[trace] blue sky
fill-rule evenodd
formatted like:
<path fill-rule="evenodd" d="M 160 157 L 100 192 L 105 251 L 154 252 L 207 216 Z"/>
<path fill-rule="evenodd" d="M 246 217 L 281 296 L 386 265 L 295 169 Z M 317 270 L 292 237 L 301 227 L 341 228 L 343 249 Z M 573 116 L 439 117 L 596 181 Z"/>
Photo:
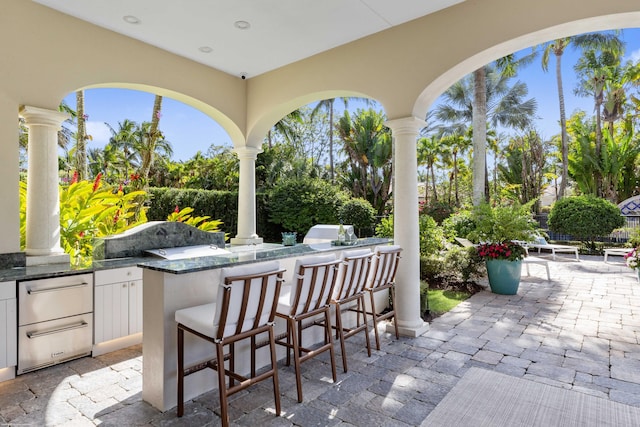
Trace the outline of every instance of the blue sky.
<path fill-rule="evenodd" d="M 224 130 L 213 120 L 199 111 L 178 101 L 164 97 L 160 127 L 173 148 L 175 160 L 187 160 L 200 151 L 205 153 L 211 145 L 222 146 L 231 146 L 231 140 Z M 109 129 L 104 123 L 109 123 L 114 129 L 118 129 L 118 122 L 128 119 L 138 122 L 150 121 L 154 98 L 154 94 L 124 89 L 87 89 L 85 93 L 85 112 L 88 116 L 87 129 L 93 139 L 90 143 L 90 147 L 104 147 L 111 135 Z M 517 78 L 528 84 L 529 96 L 537 98 L 538 108 L 536 126 L 544 138 L 549 138 L 559 132 L 559 113 L 557 89 L 555 78 L 555 59 L 551 59 L 548 73 L 542 72 L 539 57 L 534 63 L 519 71 Z M 568 116 L 579 108 L 591 114 L 592 103 L 590 99 L 574 97 L 575 78 L 573 66 L 579 55 L 572 48 L 563 55 L 563 75 L 566 109 Z M 625 59 L 640 60 L 640 29 L 624 29 L 623 38 L 627 45 Z M 64 100 L 75 109 L 75 94 L 71 93 Z M 352 102 L 349 107 L 354 109 L 363 106 Z M 340 103 L 335 103 L 338 108 Z"/>

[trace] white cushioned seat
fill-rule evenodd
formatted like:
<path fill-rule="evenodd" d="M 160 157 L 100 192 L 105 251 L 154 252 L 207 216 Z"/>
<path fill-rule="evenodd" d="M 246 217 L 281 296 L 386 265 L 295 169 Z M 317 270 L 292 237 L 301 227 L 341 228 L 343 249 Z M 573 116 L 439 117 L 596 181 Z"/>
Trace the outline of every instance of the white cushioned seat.
<path fill-rule="evenodd" d="M 216 302 L 183 309 L 175 311 L 175 321 L 189 328 L 200 332 L 209 336 L 215 336 L 218 325 L 214 325 L 214 321 L 216 310 Z"/>

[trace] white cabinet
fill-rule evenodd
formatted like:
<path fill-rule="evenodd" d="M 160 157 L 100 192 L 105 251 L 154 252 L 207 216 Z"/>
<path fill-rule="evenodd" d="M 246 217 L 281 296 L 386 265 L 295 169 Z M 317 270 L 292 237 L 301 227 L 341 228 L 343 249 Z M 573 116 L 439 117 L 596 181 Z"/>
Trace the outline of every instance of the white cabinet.
<path fill-rule="evenodd" d="M 15 377 L 15 367 L 17 364 L 17 312 L 16 281 L 10 281 L 8 282 L 0 282 L 0 381 L 11 379 Z"/>
<path fill-rule="evenodd" d="M 142 270 L 136 266 L 107 270 L 94 271 L 95 298 L 94 311 L 94 347 L 93 352 L 94 356 L 141 342 L 142 322 Z"/>

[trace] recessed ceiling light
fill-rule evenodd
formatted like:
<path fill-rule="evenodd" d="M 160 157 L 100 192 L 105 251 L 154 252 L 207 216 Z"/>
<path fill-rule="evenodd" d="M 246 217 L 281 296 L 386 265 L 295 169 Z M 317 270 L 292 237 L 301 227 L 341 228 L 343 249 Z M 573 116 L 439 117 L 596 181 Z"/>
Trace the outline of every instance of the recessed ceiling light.
<path fill-rule="evenodd" d="M 136 17 L 132 15 L 127 15 L 123 17 L 123 19 L 124 21 L 130 24 L 138 24 L 142 21 Z"/>
<path fill-rule="evenodd" d="M 203 46 L 199 48 L 199 52 L 200 51 L 204 53 L 208 53 L 212 52 L 213 49 L 211 47 L 207 46 Z"/>
<path fill-rule="evenodd" d="M 234 24 L 235 27 L 242 30 L 246 30 L 250 28 L 250 23 L 246 21 L 240 20 L 238 22 L 237 20 Z"/>

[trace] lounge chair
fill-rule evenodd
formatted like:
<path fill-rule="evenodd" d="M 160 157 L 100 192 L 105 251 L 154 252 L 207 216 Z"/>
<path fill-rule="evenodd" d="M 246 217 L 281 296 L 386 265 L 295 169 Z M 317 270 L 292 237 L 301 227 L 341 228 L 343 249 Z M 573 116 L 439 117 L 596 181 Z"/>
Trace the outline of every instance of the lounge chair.
<path fill-rule="evenodd" d="M 632 251 L 632 248 L 605 248 L 604 251 L 604 261 L 606 264 L 608 257 L 609 256 L 624 256 L 628 254 L 628 253 Z"/>
<path fill-rule="evenodd" d="M 463 247 L 474 247 L 478 245 L 476 245 L 467 239 L 465 238 L 455 237 L 454 240 Z"/>
<path fill-rule="evenodd" d="M 542 249 L 551 251 L 553 260 L 557 259 L 556 258 L 556 253 L 574 253 L 576 258 L 579 262 L 579 257 L 578 248 L 574 246 L 564 245 L 551 244 L 547 242 L 545 238 L 539 237 L 533 242 L 527 244 L 529 249 L 533 248 L 538 250 L 540 254 Z"/>

